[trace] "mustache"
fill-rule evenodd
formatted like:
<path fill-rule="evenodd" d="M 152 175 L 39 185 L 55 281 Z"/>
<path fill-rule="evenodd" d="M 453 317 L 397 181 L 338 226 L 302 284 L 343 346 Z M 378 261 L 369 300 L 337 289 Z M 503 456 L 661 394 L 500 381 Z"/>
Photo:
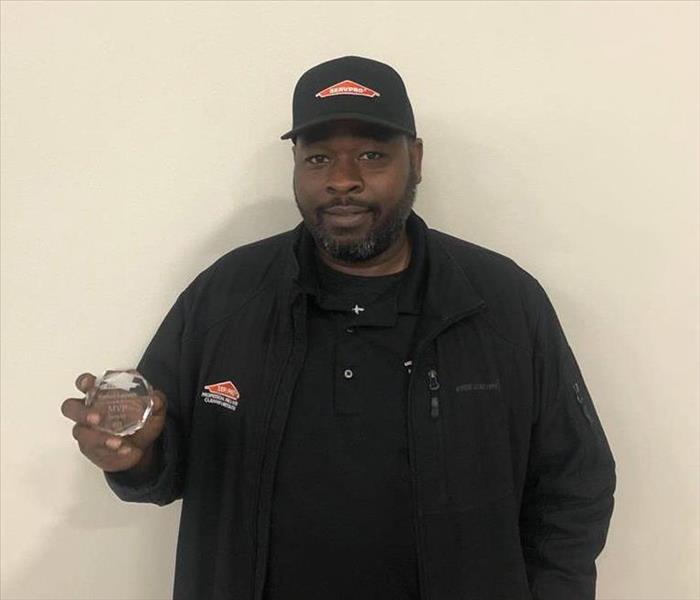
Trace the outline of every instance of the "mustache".
<path fill-rule="evenodd" d="M 334 198 L 333 200 L 317 209 L 319 213 L 338 206 L 352 206 L 374 211 L 375 209 L 374 203 L 364 200 L 348 197 L 342 197 L 338 198 Z"/>

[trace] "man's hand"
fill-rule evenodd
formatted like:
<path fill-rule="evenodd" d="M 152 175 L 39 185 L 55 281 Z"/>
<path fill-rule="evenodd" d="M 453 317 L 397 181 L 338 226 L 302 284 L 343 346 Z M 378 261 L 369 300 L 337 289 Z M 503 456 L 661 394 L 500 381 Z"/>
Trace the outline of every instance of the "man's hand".
<path fill-rule="evenodd" d="M 153 444 L 161 434 L 164 426 L 167 402 L 164 394 L 156 390 L 154 394 L 154 404 L 152 412 L 141 429 L 131 435 L 122 437 L 111 435 L 95 428 L 99 423 L 99 415 L 85 406 L 85 398 L 69 398 L 62 403 L 61 410 L 63 415 L 75 422 L 73 429 L 73 436 L 77 441 L 81 451 L 88 459 L 104 471 L 113 472 L 130 470 L 139 471 L 146 471 L 153 461 Z M 89 373 L 84 373 L 76 379 L 75 385 L 81 392 L 86 393 L 94 386 L 96 377 Z"/>

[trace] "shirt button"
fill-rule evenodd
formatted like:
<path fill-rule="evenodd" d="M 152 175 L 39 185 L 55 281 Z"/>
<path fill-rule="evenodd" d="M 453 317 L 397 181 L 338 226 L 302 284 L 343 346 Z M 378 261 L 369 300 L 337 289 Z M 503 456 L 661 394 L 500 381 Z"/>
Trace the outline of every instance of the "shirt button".
<path fill-rule="evenodd" d="M 344 330 L 348 333 L 353 333 L 355 332 L 355 328 L 353 327 L 348 327 Z"/>
<path fill-rule="evenodd" d="M 348 369 L 344 370 L 343 374 L 346 379 L 351 379 L 353 376 L 353 372 L 351 369 Z"/>

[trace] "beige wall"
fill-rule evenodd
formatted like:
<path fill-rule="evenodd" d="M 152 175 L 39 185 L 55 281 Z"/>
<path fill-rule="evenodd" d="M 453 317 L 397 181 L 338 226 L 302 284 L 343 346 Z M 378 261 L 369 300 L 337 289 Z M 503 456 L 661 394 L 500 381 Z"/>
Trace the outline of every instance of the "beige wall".
<path fill-rule="evenodd" d="M 424 175 L 415 209 L 430 225 L 511 256 L 540 280 L 553 300 L 587 380 L 617 460 L 619 484 L 609 542 L 598 563 L 600 600 L 699 599 L 698 576 L 698 8 L 697 2 L 240 3 L 64 2 L 4 2 L 2 13 L 2 596 L 9 599 L 161 599 L 170 594 L 179 505 L 162 508 L 122 504 L 106 488 L 99 473 L 77 452 L 59 408 L 78 372 L 134 365 L 171 302 L 191 278 L 229 248 L 293 227 L 299 221 L 291 192 L 291 150 L 277 138 L 290 125 L 292 88 L 301 72 L 317 62 L 345 54 L 364 54 L 393 64 L 405 78 L 425 145 Z"/>

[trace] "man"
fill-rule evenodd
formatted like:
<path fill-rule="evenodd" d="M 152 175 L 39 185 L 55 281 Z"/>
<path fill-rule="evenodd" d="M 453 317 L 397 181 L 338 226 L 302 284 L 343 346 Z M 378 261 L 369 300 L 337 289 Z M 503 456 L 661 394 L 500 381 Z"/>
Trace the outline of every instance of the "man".
<path fill-rule="evenodd" d="M 76 422 L 73 433 L 87 457 L 106 472 L 108 484 L 123 500 L 164 504 L 183 498 L 173 596 L 184 599 L 592 600 L 595 594 L 595 559 L 604 547 L 614 502 L 615 462 L 585 384 L 549 299 L 537 281 L 504 256 L 429 228 L 412 209 L 421 173 L 423 148 L 402 79 L 391 67 L 367 58 L 344 57 L 315 66 L 300 78 L 293 96 L 293 129 L 281 137 L 293 140 L 295 199 L 304 221 L 293 230 L 233 250 L 199 275 L 178 298 L 137 367 L 157 389 L 155 410 L 142 430 L 126 438 L 110 437 L 94 428 L 95 418 L 79 398 L 64 401 L 63 413 Z M 76 384 L 85 393 L 92 387 L 95 377 L 85 373 Z"/>

